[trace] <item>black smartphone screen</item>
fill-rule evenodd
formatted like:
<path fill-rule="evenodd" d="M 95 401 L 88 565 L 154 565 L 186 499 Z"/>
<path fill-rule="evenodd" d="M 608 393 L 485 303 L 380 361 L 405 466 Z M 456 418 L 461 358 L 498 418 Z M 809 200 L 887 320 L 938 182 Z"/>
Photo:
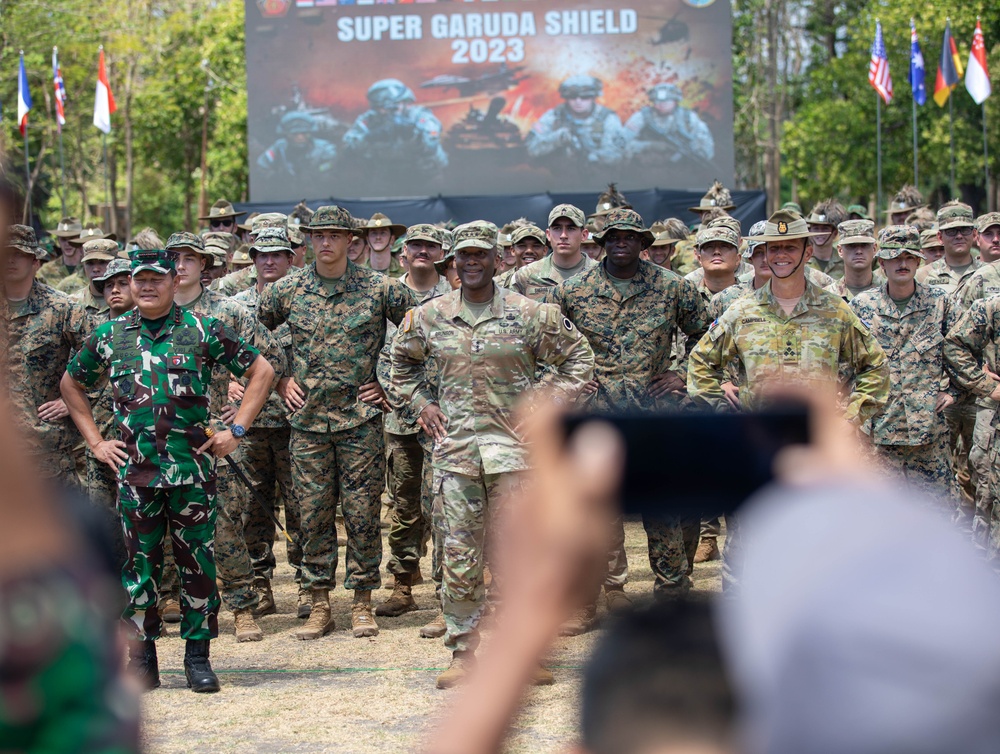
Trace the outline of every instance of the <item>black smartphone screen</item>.
<path fill-rule="evenodd" d="M 615 426 L 623 436 L 626 450 L 626 463 L 621 493 L 623 513 L 656 516 L 705 518 L 734 512 L 746 499 L 773 479 L 773 462 L 778 452 L 787 445 L 808 443 L 810 437 L 808 409 L 799 405 L 788 405 L 753 413 L 684 412 L 649 414 L 599 414 L 571 415 L 566 418 L 567 437 L 586 421 L 601 420 Z"/>

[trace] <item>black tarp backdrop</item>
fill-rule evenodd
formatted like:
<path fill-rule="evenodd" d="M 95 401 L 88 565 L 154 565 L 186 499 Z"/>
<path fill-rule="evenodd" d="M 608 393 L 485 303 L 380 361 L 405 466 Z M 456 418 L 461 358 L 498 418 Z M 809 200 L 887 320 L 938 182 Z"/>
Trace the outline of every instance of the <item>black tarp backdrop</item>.
<path fill-rule="evenodd" d="M 346 208 L 356 217 L 368 218 L 377 212 L 385 213 L 393 222 L 406 225 L 451 221 L 462 223 L 474 220 L 487 220 L 501 225 L 521 216 L 545 228 L 550 209 L 560 203 L 574 204 L 590 214 L 596 206 L 598 195 L 591 193 L 542 193 L 526 195 L 498 196 L 433 197 L 402 199 L 342 199 L 334 198 L 306 200 L 312 210 L 320 206 L 335 204 Z M 654 189 L 624 192 L 630 203 L 642 216 L 647 225 L 658 219 L 677 217 L 690 224 L 699 218 L 688 209 L 697 205 L 703 193 Z M 766 194 L 762 191 L 733 191 L 732 195 L 736 208 L 729 213 L 739 219 L 746 234 L 752 224 L 766 218 Z M 237 205 L 237 209 L 248 212 L 290 212 L 292 205 L 284 203 L 245 203 Z"/>

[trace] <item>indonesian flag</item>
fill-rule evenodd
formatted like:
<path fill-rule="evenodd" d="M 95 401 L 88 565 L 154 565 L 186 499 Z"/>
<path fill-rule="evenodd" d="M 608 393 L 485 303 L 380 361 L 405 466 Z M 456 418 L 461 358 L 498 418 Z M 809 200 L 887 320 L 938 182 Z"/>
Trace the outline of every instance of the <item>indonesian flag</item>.
<path fill-rule="evenodd" d="M 18 80 L 18 120 L 20 133 L 23 137 L 26 132 L 28 120 L 28 114 L 32 107 L 32 101 L 29 89 L 23 54 L 21 50 Z"/>
<path fill-rule="evenodd" d="M 93 122 L 95 127 L 107 134 L 111 132 L 111 124 L 110 115 L 116 111 L 116 107 L 107 76 L 103 48 L 102 46 L 99 51 L 99 62 L 98 79 L 96 87 L 94 114 Z"/>
<path fill-rule="evenodd" d="M 991 84 L 988 71 L 985 45 L 980 23 L 977 19 L 972 45 L 965 78 L 965 85 L 967 90 L 977 104 L 981 105 L 991 94 Z"/>

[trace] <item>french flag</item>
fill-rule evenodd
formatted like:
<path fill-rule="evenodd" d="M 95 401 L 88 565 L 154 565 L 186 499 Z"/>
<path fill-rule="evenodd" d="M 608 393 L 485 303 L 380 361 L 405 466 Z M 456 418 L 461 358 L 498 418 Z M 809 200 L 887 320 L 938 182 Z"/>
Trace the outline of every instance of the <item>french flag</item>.
<path fill-rule="evenodd" d="M 32 107 L 32 103 L 24 61 L 23 54 L 21 50 L 18 83 L 18 120 L 20 132 L 23 137 L 26 133 L 28 118 L 28 114 Z"/>

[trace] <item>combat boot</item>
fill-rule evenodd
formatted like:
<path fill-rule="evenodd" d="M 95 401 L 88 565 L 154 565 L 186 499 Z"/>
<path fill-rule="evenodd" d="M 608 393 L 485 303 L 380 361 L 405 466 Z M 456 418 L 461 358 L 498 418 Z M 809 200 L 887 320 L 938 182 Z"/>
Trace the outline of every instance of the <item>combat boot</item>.
<path fill-rule="evenodd" d="M 263 632 L 255 621 L 251 609 L 247 608 L 246 609 L 234 611 L 235 635 L 238 643 L 256 641 L 261 641 L 263 638 Z"/>
<path fill-rule="evenodd" d="M 186 650 L 183 664 L 188 688 L 197 693 L 214 693 L 220 690 L 219 681 L 211 666 L 209 659 L 210 640 L 190 640 L 186 641 Z"/>
<path fill-rule="evenodd" d="M 420 629 L 420 636 L 423 638 L 441 638 L 446 634 L 447 628 L 443 612 L 439 612 L 434 619 Z"/>
<path fill-rule="evenodd" d="M 296 637 L 302 640 L 314 640 L 322 637 L 334 629 L 335 625 L 331 613 L 329 598 L 329 589 L 316 589 L 311 591 L 311 612 L 309 618 L 305 624 L 295 632 Z"/>
<path fill-rule="evenodd" d="M 551 671 L 543 666 L 539 665 L 534 671 L 532 675 L 531 684 L 534 686 L 542 686 L 553 685 L 555 682 L 555 678 Z"/>
<path fill-rule="evenodd" d="M 605 589 L 606 605 L 609 613 L 621 613 L 631 608 L 632 602 L 625 592 L 623 586 L 614 586 L 610 587 L 606 586 Z"/>
<path fill-rule="evenodd" d="M 375 615 L 380 616 L 397 617 L 418 608 L 412 596 L 412 576 L 408 574 L 396 574 L 393 590 L 389 598 L 375 609 Z"/>
<path fill-rule="evenodd" d="M 143 690 L 152 690 L 161 686 L 158 671 L 158 662 L 155 643 L 153 640 L 137 640 L 133 639 L 128 641 L 128 657 L 127 670 L 139 683 Z"/>
<path fill-rule="evenodd" d="M 182 618 L 179 600 L 171 596 L 161 601 L 159 611 L 163 621 L 169 623 L 180 623 Z"/>
<path fill-rule="evenodd" d="M 566 637 L 579 636 L 590 630 L 596 621 L 597 613 L 596 604 L 592 603 L 578 611 L 560 627 L 559 636 Z"/>
<path fill-rule="evenodd" d="M 297 605 L 297 617 L 300 619 L 304 619 L 310 616 L 312 607 L 310 590 L 300 587 L 298 588 Z"/>
<path fill-rule="evenodd" d="M 253 617 L 259 617 L 277 613 L 271 585 L 269 580 L 265 578 L 257 578 L 253 584 L 259 595 L 259 603 L 253 611 Z"/>
<path fill-rule="evenodd" d="M 720 554 L 717 539 L 712 538 L 710 539 L 702 539 L 696 551 L 693 561 L 696 564 L 717 560 L 720 558 Z"/>
<path fill-rule="evenodd" d="M 458 685 L 464 681 L 475 665 L 475 656 L 473 652 L 469 651 L 455 651 L 453 655 L 451 662 L 448 668 L 437 677 L 435 686 L 439 689 L 449 689 Z"/>
<path fill-rule="evenodd" d="M 352 608 L 352 627 L 354 636 L 358 638 L 378 636 L 379 628 L 373 617 L 371 607 L 371 591 L 365 590 L 355 590 Z"/>

